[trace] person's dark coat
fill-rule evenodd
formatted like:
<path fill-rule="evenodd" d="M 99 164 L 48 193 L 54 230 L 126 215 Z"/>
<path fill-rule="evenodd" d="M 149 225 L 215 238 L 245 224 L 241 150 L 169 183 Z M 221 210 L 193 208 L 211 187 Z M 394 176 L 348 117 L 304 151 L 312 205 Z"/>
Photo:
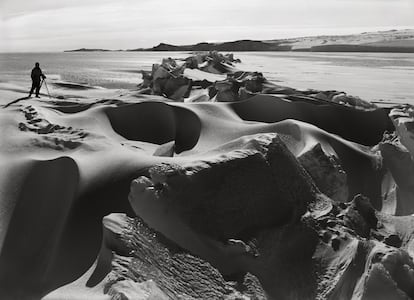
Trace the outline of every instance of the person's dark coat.
<path fill-rule="evenodd" d="M 39 93 L 41 85 L 41 79 L 45 79 L 46 77 L 43 73 L 38 64 L 36 64 L 36 66 L 32 69 L 31 73 L 32 85 L 29 96 L 30 97 L 35 90 L 36 92 L 36 97 L 39 97 Z"/>
<path fill-rule="evenodd" d="M 31 72 L 31 77 L 33 82 L 39 82 L 40 84 L 41 78 L 45 79 L 47 77 L 42 73 L 42 69 L 41 71 L 40 67 L 34 67 Z"/>

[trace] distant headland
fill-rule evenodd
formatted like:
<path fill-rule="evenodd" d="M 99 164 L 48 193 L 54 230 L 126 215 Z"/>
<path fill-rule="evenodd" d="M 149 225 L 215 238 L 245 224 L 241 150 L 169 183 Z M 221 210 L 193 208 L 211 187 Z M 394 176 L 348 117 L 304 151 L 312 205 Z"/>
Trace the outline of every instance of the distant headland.
<path fill-rule="evenodd" d="M 67 50 L 63 51 L 66 52 L 104 52 L 113 51 L 115 50 L 101 49 L 93 49 L 83 48 L 79 48 L 81 49 Z"/>
<path fill-rule="evenodd" d="M 67 50 L 64 52 L 92 52 L 115 51 L 215 51 L 292 51 L 315 52 L 385 52 L 408 53 L 414 53 L 414 29 L 407 29 L 403 30 L 394 30 L 371 32 L 366 32 L 358 34 L 345 35 L 313 36 L 295 38 L 268 40 L 240 40 L 228 42 L 209 43 L 205 42 L 189 45 L 175 45 L 164 43 L 158 45 L 150 48 L 142 48 L 123 50 L 91 49 L 84 48 L 73 50 Z"/>

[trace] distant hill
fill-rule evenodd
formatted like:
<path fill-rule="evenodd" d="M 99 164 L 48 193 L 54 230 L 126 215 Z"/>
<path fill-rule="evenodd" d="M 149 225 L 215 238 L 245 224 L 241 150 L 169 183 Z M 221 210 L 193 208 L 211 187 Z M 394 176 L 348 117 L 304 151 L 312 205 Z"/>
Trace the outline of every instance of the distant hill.
<path fill-rule="evenodd" d="M 292 51 L 304 51 L 327 52 L 414 52 L 414 29 L 408 29 L 406 30 L 395 30 L 372 32 L 366 32 L 359 34 L 332 36 L 325 36 L 305 37 L 272 41 L 282 45 L 290 46 Z"/>
<path fill-rule="evenodd" d="M 93 49 L 83 48 L 79 48 L 81 49 L 67 50 L 63 51 L 66 52 L 104 52 L 113 51 L 115 50 L 99 49 Z"/>
<path fill-rule="evenodd" d="M 240 40 L 228 42 L 214 43 L 203 42 L 191 45 L 175 45 L 164 43 L 158 45 L 151 48 L 141 48 L 125 50 L 126 51 L 229 51 L 299 51 L 322 52 L 395 52 L 414 53 L 414 29 L 408 29 L 404 30 L 395 30 L 372 32 L 366 32 L 358 34 L 344 35 L 315 36 L 269 40 Z M 124 51 L 121 50 L 93 49 L 82 48 L 74 50 L 67 50 L 64 52 L 92 52 L 115 51 Z"/>
<path fill-rule="evenodd" d="M 382 31 L 348 35 L 316 36 L 283 39 L 267 40 L 241 40 L 229 42 L 215 43 L 210 43 L 204 42 L 191 45 L 174 45 L 163 43 L 151 48 L 143 49 L 144 48 L 128 50 L 126 51 L 210 51 L 214 50 L 219 51 L 303 51 L 326 52 L 403 52 L 414 53 L 414 29 L 408 29 L 404 30 L 396 30 Z"/>
<path fill-rule="evenodd" d="M 290 51 L 291 46 L 281 46 L 274 42 L 270 43 L 264 41 L 244 40 L 237 41 L 220 43 L 208 43 L 204 42 L 193 45 L 189 45 L 179 46 L 162 43 L 154 47 L 146 49 L 141 49 L 127 50 L 130 51 L 210 51 L 214 50 L 221 51 Z"/>

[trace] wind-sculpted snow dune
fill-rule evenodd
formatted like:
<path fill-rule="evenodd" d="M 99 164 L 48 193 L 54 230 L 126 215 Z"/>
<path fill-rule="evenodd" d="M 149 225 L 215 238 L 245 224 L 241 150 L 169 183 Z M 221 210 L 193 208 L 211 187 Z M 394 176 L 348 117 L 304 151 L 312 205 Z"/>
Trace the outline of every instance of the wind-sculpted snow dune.
<path fill-rule="evenodd" d="M 154 93 L 154 77 L 148 75 L 147 96 L 140 91 L 124 91 L 120 96 L 97 99 L 90 98 L 22 100 L 0 109 L 0 299 L 206 299 L 408 299 L 414 297 L 414 234 L 413 138 L 412 133 L 413 107 L 407 106 L 387 110 L 362 103 L 354 105 L 334 99 L 338 92 L 299 91 L 272 85 L 273 91 L 252 88 L 259 75 L 243 75 L 239 87 L 249 89 L 250 97 L 238 91 L 235 101 L 186 101 L 174 102 Z M 211 73 L 207 87 L 216 97 L 220 92 L 220 71 L 235 75 L 234 57 L 211 54 L 214 58 L 196 57 L 186 60 L 197 73 L 200 68 Z M 156 91 L 163 90 L 165 81 L 157 81 Z M 187 98 L 195 91 L 192 81 L 189 87 Z"/>

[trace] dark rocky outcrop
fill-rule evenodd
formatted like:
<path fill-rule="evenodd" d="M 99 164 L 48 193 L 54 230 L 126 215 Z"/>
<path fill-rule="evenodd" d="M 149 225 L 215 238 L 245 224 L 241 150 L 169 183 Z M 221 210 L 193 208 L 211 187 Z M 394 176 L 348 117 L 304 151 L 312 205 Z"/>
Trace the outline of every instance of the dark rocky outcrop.
<path fill-rule="evenodd" d="M 162 43 L 158 45 L 151 48 L 145 49 L 145 51 L 287 51 L 291 50 L 291 47 L 287 45 L 280 45 L 274 42 L 270 43 L 256 40 L 238 40 L 238 41 L 219 43 L 208 43 L 204 42 L 193 45 L 182 45 L 180 46 Z M 142 49 L 136 49 L 137 52 Z"/>

